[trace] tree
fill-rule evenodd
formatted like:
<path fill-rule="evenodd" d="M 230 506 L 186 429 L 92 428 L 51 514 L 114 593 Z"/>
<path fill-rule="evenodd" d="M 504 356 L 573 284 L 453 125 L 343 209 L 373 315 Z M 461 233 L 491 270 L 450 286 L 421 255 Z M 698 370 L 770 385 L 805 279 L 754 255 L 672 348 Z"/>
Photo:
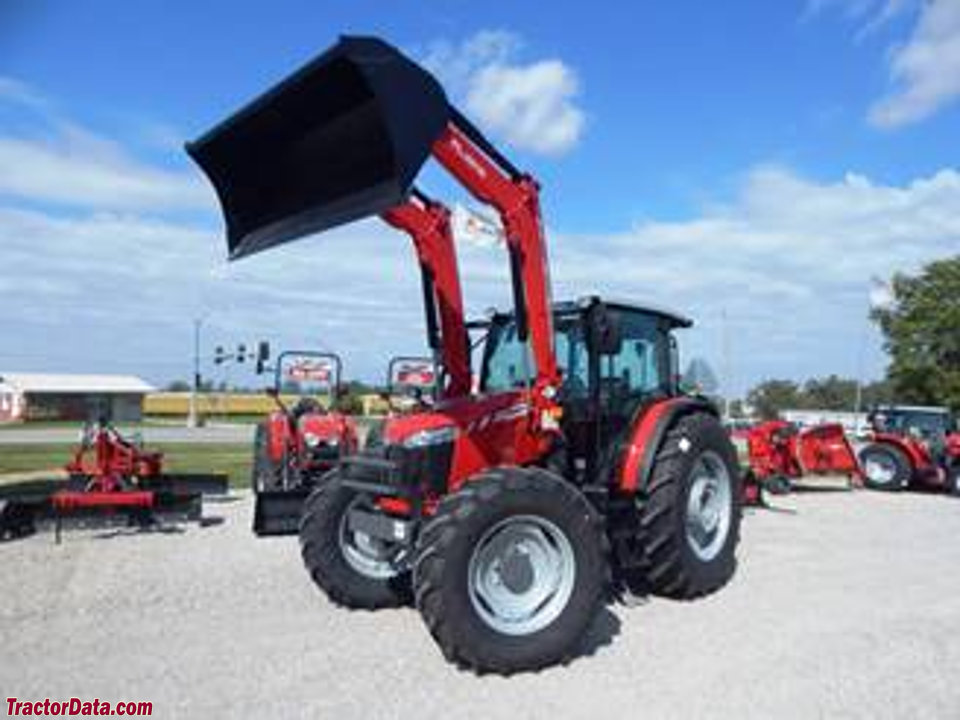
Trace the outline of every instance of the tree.
<path fill-rule="evenodd" d="M 181 380 L 174 380 L 167 384 L 165 390 L 168 392 L 188 392 L 191 388 L 190 384 L 185 381 Z"/>
<path fill-rule="evenodd" d="M 788 380 L 771 379 L 764 382 L 750 390 L 747 396 L 747 402 L 754 408 L 754 412 L 762 419 L 775 419 L 783 409 L 798 408 L 803 406 L 800 387 L 795 382 Z"/>
<path fill-rule="evenodd" d="M 804 383 L 802 400 L 805 407 L 825 410 L 842 411 L 852 410 L 856 406 L 857 384 L 856 380 L 840 378 L 834 374 L 826 378 L 816 378 L 808 380 Z"/>
<path fill-rule="evenodd" d="M 960 255 L 928 264 L 917 277 L 899 273 L 892 280 L 893 303 L 886 307 L 875 308 L 870 315 L 878 324 L 885 338 L 885 348 L 892 358 L 887 372 L 898 401 L 949 406 L 960 411 Z"/>

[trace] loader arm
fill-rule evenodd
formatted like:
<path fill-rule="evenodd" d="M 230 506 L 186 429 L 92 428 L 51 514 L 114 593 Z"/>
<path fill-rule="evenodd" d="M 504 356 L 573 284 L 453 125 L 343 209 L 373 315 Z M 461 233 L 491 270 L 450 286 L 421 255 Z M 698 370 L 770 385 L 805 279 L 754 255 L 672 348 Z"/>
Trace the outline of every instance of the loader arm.
<path fill-rule="evenodd" d="M 469 351 L 469 339 L 466 328 L 456 252 L 450 222 L 450 212 L 445 206 L 415 190 L 407 201 L 382 213 L 383 220 L 392 226 L 409 234 L 412 240 L 422 269 L 428 341 L 432 351 L 440 356 L 440 363 L 450 378 L 448 385 L 440 390 L 444 397 L 459 397 L 470 395 L 471 375 Z M 439 333 L 437 326 L 437 309 L 439 309 Z"/>
<path fill-rule="evenodd" d="M 550 279 L 536 181 L 516 169 L 449 101 L 436 78 L 397 49 L 376 37 L 346 37 L 188 146 L 187 151 L 211 179 L 223 209 L 230 257 L 235 259 L 308 235 L 374 215 L 383 215 L 408 202 L 417 174 L 431 156 L 475 197 L 497 209 L 506 232 L 519 337 L 530 344 L 535 371 L 532 400 L 536 411 L 551 409 L 559 382 L 552 328 Z"/>

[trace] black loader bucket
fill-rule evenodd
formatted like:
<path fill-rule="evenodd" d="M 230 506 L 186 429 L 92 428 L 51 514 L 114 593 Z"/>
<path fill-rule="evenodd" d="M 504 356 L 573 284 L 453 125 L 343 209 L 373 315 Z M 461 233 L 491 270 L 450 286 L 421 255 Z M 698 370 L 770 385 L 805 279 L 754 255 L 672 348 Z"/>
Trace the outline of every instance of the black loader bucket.
<path fill-rule="evenodd" d="M 297 534 L 299 530 L 299 526 L 304 504 L 312 488 L 308 487 L 298 487 L 284 490 L 262 490 L 257 492 L 254 497 L 253 533 L 258 536 L 284 535 Z"/>
<path fill-rule="evenodd" d="M 230 258 L 238 258 L 311 233 L 380 213 L 404 200 L 417 174 L 452 113 L 443 89 L 432 75 L 381 39 L 344 36 L 337 44 L 196 141 L 187 145 L 188 154 L 204 169 L 218 193 L 225 218 Z"/>

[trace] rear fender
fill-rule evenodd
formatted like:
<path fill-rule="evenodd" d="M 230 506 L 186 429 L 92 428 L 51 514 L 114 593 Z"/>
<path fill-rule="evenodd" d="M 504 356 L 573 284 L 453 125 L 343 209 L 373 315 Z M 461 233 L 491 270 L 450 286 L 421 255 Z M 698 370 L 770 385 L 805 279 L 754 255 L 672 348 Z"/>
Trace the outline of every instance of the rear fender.
<path fill-rule="evenodd" d="M 913 438 L 890 433 L 875 433 L 873 442 L 880 445 L 889 445 L 896 448 L 907 457 L 911 465 L 911 471 L 915 473 L 929 469 L 934 465 L 923 444 Z"/>
<path fill-rule="evenodd" d="M 644 407 L 634 419 L 629 434 L 629 438 L 616 478 L 616 486 L 619 491 L 626 494 L 633 494 L 648 483 L 652 471 L 654 458 L 663 443 L 666 434 L 676 421 L 686 415 L 703 412 L 718 417 L 717 408 L 706 399 L 694 397 L 678 397 L 658 401 Z"/>

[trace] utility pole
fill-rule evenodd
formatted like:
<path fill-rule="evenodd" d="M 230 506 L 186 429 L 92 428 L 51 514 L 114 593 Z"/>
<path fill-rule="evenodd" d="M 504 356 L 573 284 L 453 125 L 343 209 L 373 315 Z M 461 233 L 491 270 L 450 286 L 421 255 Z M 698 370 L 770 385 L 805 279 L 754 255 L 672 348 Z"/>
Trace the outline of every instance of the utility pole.
<path fill-rule="evenodd" d="M 732 386 L 729 339 L 728 334 L 728 318 L 726 309 L 724 306 L 721 310 L 721 345 L 722 371 L 724 390 L 724 401 L 723 420 L 730 420 L 730 413 Z"/>
<path fill-rule="evenodd" d="M 198 422 L 197 401 L 201 383 L 200 366 L 200 334 L 202 322 L 202 318 L 194 318 L 193 322 L 194 336 L 193 371 L 193 379 L 189 405 L 189 411 L 187 421 L 187 427 L 192 428 L 197 427 Z"/>

